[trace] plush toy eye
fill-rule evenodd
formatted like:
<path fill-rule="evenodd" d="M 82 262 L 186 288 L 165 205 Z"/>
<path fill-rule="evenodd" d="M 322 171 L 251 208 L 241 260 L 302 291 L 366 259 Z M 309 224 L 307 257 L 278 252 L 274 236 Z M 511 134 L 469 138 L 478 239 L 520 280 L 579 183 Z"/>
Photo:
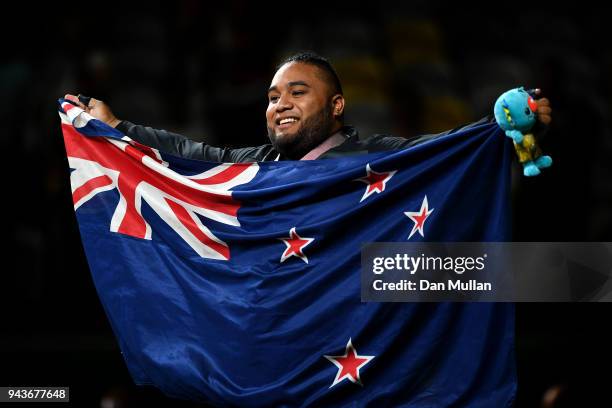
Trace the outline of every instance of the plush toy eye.
<path fill-rule="evenodd" d="M 532 112 L 530 108 L 529 107 L 525 109 L 525 113 L 526 115 L 530 115 Z"/>
<path fill-rule="evenodd" d="M 537 102 L 531 97 L 529 97 L 527 103 L 528 101 L 528 105 L 531 110 L 531 111 L 535 112 L 537 109 Z"/>

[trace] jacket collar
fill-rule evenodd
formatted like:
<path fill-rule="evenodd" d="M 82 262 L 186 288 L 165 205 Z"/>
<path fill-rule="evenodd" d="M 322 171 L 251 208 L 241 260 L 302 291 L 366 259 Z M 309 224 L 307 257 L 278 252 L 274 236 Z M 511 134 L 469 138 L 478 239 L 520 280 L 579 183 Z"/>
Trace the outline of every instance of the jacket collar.
<path fill-rule="evenodd" d="M 341 132 L 346 136 L 346 140 L 340 145 L 333 148 L 329 150 L 318 158 L 330 158 L 343 156 L 365 154 L 369 151 L 361 145 L 358 132 L 356 128 L 352 126 L 347 125 L 342 127 Z"/>
<path fill-rule="evenodd" d="M 359 142 L 359 134 L 356 128 L 349 125 L 345 125 L 340 129 L 340 133 L 345 136 L 346 140 L 341 144 L 323 153 L 319 158 L 330 158 L 351 155 L 363 154 L 368 152 L 367 149 L 360 149 Z M 277 152 L 273 149 L 266 155 L 263 161 L 288 160 L 287 158 Z"/>

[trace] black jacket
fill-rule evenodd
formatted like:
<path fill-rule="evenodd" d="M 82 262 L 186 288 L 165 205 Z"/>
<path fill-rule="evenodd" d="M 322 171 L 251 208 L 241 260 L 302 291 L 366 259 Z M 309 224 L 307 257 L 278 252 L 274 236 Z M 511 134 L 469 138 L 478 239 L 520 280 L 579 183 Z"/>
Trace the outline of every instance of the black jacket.
<path fill-rule="evenodd" d="M 136 141 L 159 150 L 163 152 L 185 158 L 217 162 L 244 162 L 267 161 L 282 160 L 289 160 L 276 152 L 271 144 L 259 146 L 233 149 L 210 146 L 203 142 L 197 142 L 178 134 L 139 125 L 123 120 L 116 128 L 123 133 Z M 477 122 L 438 134 L 426 135 L 410 138 L 404 138 L 380 134 L 376 134 L 360 140 L 357 130 L 350 126 L 344 126 L 340 132 L 347 138 L 342 144 L 327 151 L 318 158 L 323 159 L 401 149 L 416 145 L 454 132 L 492 121 L 490 116 L 484 118 Z"/>

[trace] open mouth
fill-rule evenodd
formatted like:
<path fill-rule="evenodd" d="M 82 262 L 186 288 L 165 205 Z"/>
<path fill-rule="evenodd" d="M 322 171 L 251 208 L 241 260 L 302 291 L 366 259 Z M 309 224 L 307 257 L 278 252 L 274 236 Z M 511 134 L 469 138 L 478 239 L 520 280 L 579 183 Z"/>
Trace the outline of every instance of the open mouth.
<path fill-rule="evenodd" d="M 295 117 L 285 117 L 287 118 L 277 119 L 276 121 L 277 127 L 282 130 L 290 127 L 297 123 L 299 119 Z"/>

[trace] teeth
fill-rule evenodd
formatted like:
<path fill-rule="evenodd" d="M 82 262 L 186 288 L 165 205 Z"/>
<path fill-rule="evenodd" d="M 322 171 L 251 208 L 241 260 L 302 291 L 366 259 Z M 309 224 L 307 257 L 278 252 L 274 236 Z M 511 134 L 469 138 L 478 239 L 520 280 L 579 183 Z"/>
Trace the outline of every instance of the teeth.
<path fill-rule="evenodd" d="M 283 119 L 279 122 L 281 125 L 286 123 L 295 122 L 298 120 L 295 118 L 285 118 Z"/>

